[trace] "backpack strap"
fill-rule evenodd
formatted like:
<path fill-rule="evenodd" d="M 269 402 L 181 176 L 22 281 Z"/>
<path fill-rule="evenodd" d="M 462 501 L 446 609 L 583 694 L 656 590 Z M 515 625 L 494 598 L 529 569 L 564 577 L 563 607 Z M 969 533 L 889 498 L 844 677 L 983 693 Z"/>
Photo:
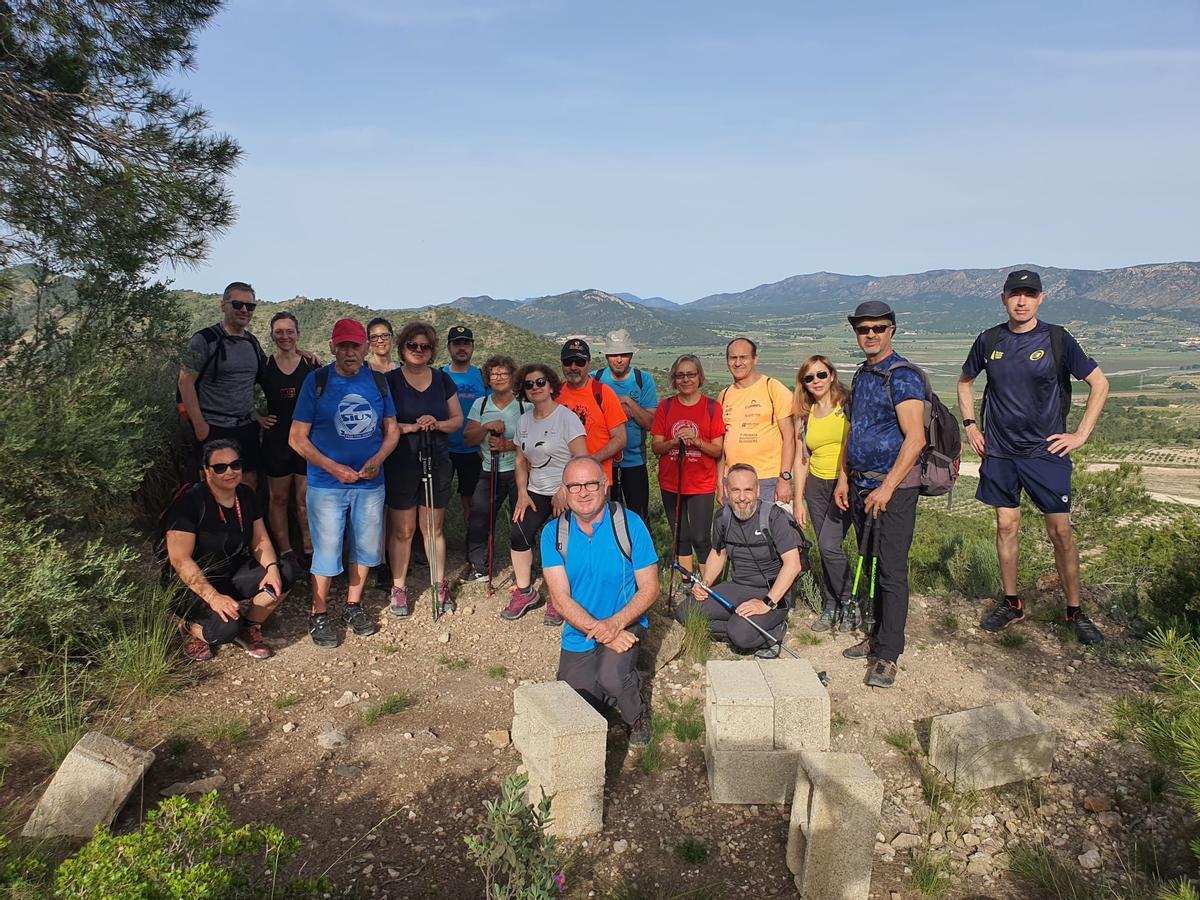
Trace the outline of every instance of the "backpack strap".
<path fill-rule="evenodd" d="M 604 405 L 603 400 L 602 385 L 598 378 L 593 377 L 591 384 L 592 384 L 592 391 L 596 404 L 602 415 L 604 414 Z"/>
<path fill-rule="evenodd" d="M 196 333 L 202 336 L 208 348 L 208 352 L 197 375 L 197 383 L 201 380 L 211 364 L 213 368 L 213 380 L 216 379 L 219 366 L 219 358 L 218 354 L 223 353 L 225 332 L 221 326 L 219 324 L 207 326 Z"/>
<path fill-rule="evenodd" d="M 995 352 L 999 342 L 1003 335 L 1007 330 L 1007 325 L 1002 323 L 988 329 L 982 333 L 983 345 L 983 361 L 985 372 Z M 985 419 L 987 403 L 992 380 L 990 374 L 984 386 L 978 418 L 981 426 Z"/>
<path fill-rule="evenodd" d="M 614 538 L 624 557 L 632 564 L 632 539 L 626 512 L 622 506 L 615 501 L 609 501 L 607 505 Z M 570 531 L 571 518 L 572 512 L 568 509 L 558 516 L 556 522 L 556 548 L 561 558 L 566 562 Z"/>
<path fill-rule="evenodd" d="M 1072 392 L 1072 374 L 1066 364 L 1064 347 L 1066 330 L 1063 326 L 1048 323 L 1052 354 L 1058 378 L 1060 406 L 1060 411 L 1064 430 L 1070 412 Z"/>
<path fill-rule="evenodd" d="M 374 379 L 379 395 L 381 405 L 386 406 L 386 400 L 388 389 L 387 381 L 384 375 L 372 369 L 369 369 Z"/>
<path fill-rule="evenodd" d="M 327 386 L 333 364 L 332 363 L 320 368 L 315 375 L 315 397 L 318 401 L 322 396 Z"/>
<path fill-rule="evenodd" d="M 640 391 L 643 387 L 643 373 L 641 369 L 634 368 L 633 370 L 636 384 Z"/>

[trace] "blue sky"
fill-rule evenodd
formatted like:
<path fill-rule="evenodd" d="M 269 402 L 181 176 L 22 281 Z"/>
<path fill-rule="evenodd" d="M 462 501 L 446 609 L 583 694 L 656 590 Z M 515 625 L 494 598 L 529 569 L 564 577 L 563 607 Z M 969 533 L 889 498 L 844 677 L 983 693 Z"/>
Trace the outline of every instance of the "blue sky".
<path fill-rule="evenodd" d="M 251 279 L 264 298 L 333 296 L 375 307 L 416 306 L 477 294 L 517 298 L 591 287 L 685 301 L 817 270 L 879 274 L 1028 262 L 1086 269 L 1196 258 L 1200 201 L 1200 4 L 1187 2 L 923 3 L 582 3 L 563 0 L 233 0 L 200 37 L 196 68 L 178 81 L 246 151 L 232 184 L 240 211 L 238 225 L 216 240 L 208 265 L 172 274 L 177 286 L 216 291 L 231 279 Z"/>

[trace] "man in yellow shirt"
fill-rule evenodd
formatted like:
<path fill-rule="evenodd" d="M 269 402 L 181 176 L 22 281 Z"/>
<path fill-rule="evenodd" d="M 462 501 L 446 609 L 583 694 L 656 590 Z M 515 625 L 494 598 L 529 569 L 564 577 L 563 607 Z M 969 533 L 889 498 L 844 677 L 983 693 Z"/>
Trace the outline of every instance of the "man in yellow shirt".
<path fill-rule="evenodd" d="M 792 498 L 792 472 L 795 449 L 795 434 L 792 422 L 792 393 L 780 382 L 757 371 L 757 344 L 748 338 L 735 338 L 726 347 L 726 357 L 733 384 L 721 392 L 719 399 L 722 408 L 726 430 L 723 456 L 718 462 L 717 503 L 723 502 L 723 477 L 726 470 L 739 462 L 752 466 L 759 476 L 760 496 L 763 502 L 790 502 Z"/>

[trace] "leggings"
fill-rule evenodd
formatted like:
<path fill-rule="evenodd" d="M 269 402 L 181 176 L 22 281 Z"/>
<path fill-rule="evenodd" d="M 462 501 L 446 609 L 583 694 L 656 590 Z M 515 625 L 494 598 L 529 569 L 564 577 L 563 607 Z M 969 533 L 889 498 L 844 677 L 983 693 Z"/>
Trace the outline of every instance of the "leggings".
<path fill-rule="evenodd" d="M 679 541 L 676 556 L 686 557 L 694 553 L 701 564 L 706 560 L 711 548 L 712 521 L 714 513 L 714 493 L 683 495 L 679 502 L 680 510 Z M 662 500 L 669 526 L 674 534 L 676 505 L 678 494 L 661 489 Z"/>
<path fill-rule="evenodd" d="M 844 551 L 843 543 L 851 524 L 850 512 L 839 509 L 832 499 L 836 481 L 817 478 L 810 475 L 805 483 L 804 498 L 820 552 L 822 577 L 818 579 L 826 608 L 833 611 L 838 604 L 844 604 L 850 599 L 851 591 L 850 566 Z"/>

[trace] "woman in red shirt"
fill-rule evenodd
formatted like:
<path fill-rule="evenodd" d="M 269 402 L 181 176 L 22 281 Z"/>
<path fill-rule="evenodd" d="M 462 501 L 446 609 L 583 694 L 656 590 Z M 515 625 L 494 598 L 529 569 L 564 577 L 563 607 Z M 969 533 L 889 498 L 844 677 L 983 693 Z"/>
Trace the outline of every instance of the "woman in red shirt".
<path fill-rule="evenodd" d="M 659 483 L 663 504 L 672 533 L 676 533 L 675 519 L 679 517 L 678 542 L 674 550 L 676 559 L 691 572 L 693 551 L 702 565 L 711 548 L 711 533 L 717 477 L 716 462 L 722 455 L 725 427 L 720 403 L 700 392 L 705 379 L 701 362 L 694 354 L 683 354 L 672 364 L 670 377 L 677 393 L 658 404 L 651 428 L 651 449 L 659 458 Z"/>

